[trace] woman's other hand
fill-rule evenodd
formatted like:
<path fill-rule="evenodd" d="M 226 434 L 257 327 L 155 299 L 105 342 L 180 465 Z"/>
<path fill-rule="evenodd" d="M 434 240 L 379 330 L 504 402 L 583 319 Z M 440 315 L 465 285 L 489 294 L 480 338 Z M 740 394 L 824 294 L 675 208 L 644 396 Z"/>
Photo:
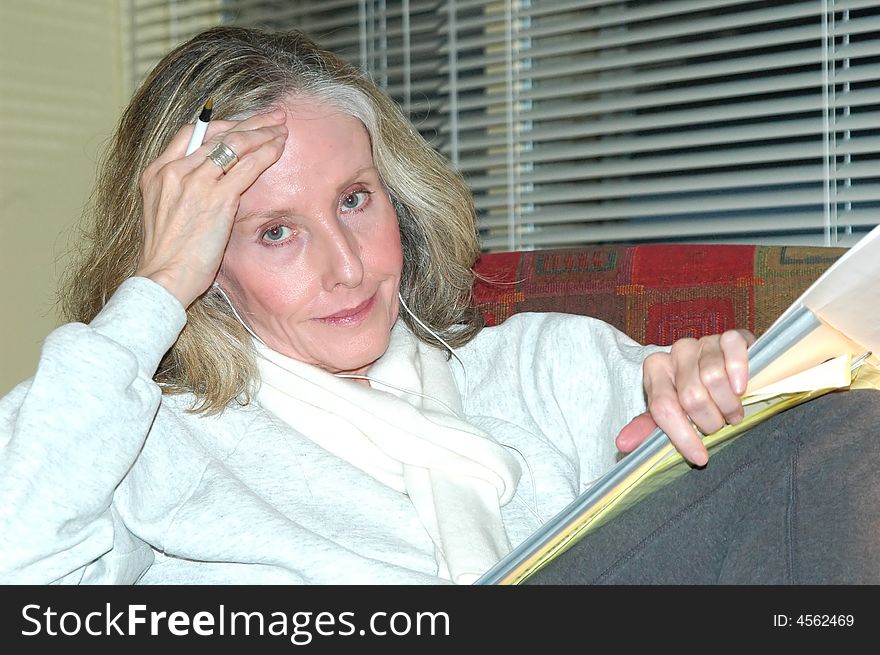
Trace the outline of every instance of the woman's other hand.
<path fill-rule="evenodd" d="M 741 397 L 745 392 L 748 382 L 748 362 L 747 349 L 756 339 L 748 330 L 730 330 L 721 334 L 695 339 L 683 339 L 675 342 L 669 353 L 655 353 L 646 358 L 643 367 L 643 377 L 649 411 L 638 416 L 621 430 L 616 439 L 618 450 L 631 453 L 657 426 L 667 434 L 678 451 L 691 463 L 700 467 L 708 461 L 708 453 L 694 426 L 704 434 L 711 434 L 727 424 L 735 424 L 741 421 L 744 415 Z"/>
<path fill-rule="evenodd" d="M 144 170 L 140 180 L 140 188 L 143 199 L 144 227 L 143 245 L 136 275 L 150 278 L 162 285 L 186 308 L 211 285 L 219 269 L 238 208 L 241 194 L 253 184 L 259 176 L 281 156 L 287 136 L 284 110 L 259 114 L 242 121 L 213 121 L 209 124 L 204 144 L 188 156 L 184 156 L 193 127 L 189 125 L 180 130 L 159 157 Z M 235 151 L 239 159 L 225 172 L 206 155 L 221 141 Z"/>

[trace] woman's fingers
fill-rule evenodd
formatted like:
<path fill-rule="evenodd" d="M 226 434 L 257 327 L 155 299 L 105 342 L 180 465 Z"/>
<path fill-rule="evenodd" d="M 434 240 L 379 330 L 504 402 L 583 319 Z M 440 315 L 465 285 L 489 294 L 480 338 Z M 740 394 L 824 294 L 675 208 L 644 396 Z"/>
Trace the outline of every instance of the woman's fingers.
<path fill-rule="evenodd" d="M 748 349 L 755 341 L 755 336 L 749 330 L 728 330 L 720 335 L 720 346 L 724 356 L 725 367 L 733 391 L 739 396 L 745 394 L 748 384 Z"/>
<path fill-rule="evenodd" d="M 685 458 L 697 465 L 706 464 L 708 454 L 697 431 L 703 434 L 710 434 L 723 427 L 726 423 L 735 424 L 743 419 L 741 397 L 748 383 L 748 346 L 754 342 L 754 336 L 748 331 L 731 330 L 724 333 L 699 339 L 683 339 L 676 342 L 668 353 L 656 353 L 645 360 L 643 372 L 650 419 L 662 429 Z M 644 440 L 647 421 L 638 417 L 621 431 L 617 439 L 618 447 L 626 453 Z"/>
<path fill-rule="evenodd" d="M 239 159 L 264 143 L 280 135 L 286 135 L 285 114 L 282 109 L 265 114 L 258 114 L 242 121 L 212 121 L 208 126 L 203 144 L 189 155 L 184 156 L 194 125 L 186 125 L 176 133 L 164 151 L 152 162 L 146 168 L 140 179 L 140 187 L 143 194 L 146 186 L 162 171 L 181 177 L 199 168 L 216 180 L 224 172 L 207 157 L 211 150 L 228 135 L 239 134 L 248 135 L 244 137 L 229 137 L 237 145 L 230 145 L 235 151 Z"/>
<path fill-rule="evenodd" d="M 700 341 L 703 345 L 698 363 L 699 381 L 711 397 L 706 403 L 714 403 L 723 418 L 720 423 L 716 420 L 709 419 L 704 423 L 692 415 L 697 425 L 704 434 L 709 434 L 723 427 L 724 423 L 735 424 L 740 422 L 744 415 L 741 397 L 745 392 L 748 382 L 748 347 L 755 339 L 749 331 L 730 330 L 718 336 L 711 336 Z"/>
<path fill-rule="evenodd" d="M 239 158 L 220 181 L 219 185 L 229 185 L 236 189 L 239 195 L 252 185 L 260 175 L 264 171 L 277 161 L 282 156 L 288 133 L 284 132 L 261 144 L 259 148 Z"/>
<path fill-rule="evenodd" d="M 286 119 L 286 113 L 281 109 L 277 109 L 270 112 L 256 114 L 240 121 L 230 120 L 214 120 L 209 123 L 202 146 L 189 155 L 187 159 L 199 163 L 216 144 L 223 139 L 226 134 L 238 131 L 258 130 L 262 128 L 283 125 Z M 161 165 L 170 162 L 183 159 L 195 124 L 186 124 L 172 138 L 165 150 L 160 154 L 155 163 Z"/>
<path fill-rule="evenodd" d="M 720 351 L 704 340 L 684 339 L 673 345 L 673 381 L 679 402 L 687 415 L 702 433 L 707 434 L 715 431 L 723 426 L 725 419 L 722 408 L 718 404 L 718 396 L 723 401 L 730 401 L 723 392 L 723 387 L 726 383 L 726 376 Z"/>
<path fill-rule="evenodd" d="M 704 465 L 708 460 L 708 453 L 693 425 L 679 398 L 679 393 L 675 383 L 675 371 L 672 356 L 664 353 L 658 353 L 645 359 L 644 376 L 644 384 L 648 399 L 648 412 L 655 423 L 669 438 L 678 451 L 689 461 L 698 466 Z"/>
<path fill-rule="evenodd" d="M 657 426 L 649 411 L 638 415 L 622 428 L 615 441 L 616 446 L 619 451 L 626 453 L 631 452 L 643 442 Z"/>
<path fill-rule="evenodd" d="M 287 134 L 287 127 L 283 124 L 267 126 L 246 130 L 233 130 L 220 133 L 194 152 L 192 156 L 199 155 L 203 158 L 198 168 L 217 180 L 225 176 L 224 186 L 241 187 L 240 194 L 255 181 L 259 174 L 280 157 Z M 221 142 L 235 153 L 236 159 L 225 171 L 209 155 Z"/>

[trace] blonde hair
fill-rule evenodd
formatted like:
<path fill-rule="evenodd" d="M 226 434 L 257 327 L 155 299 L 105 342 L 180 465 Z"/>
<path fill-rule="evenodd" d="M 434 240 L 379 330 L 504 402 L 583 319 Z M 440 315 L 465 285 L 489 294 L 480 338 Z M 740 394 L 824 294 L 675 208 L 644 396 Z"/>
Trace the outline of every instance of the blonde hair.
<path fill-rule="evenodd" d="M 77 264 L 68 271 L 60 289 L 60 305 L 67 321 L 90 322 L 121 283 L 135 273 L 142 246 L 142 198 L 137 184 L 145 167 L 156 158 L 183 124 L 193 121 L 209 94 L 215 101 L 214 119 L 245 116 L 279 106 L 292 96 L 302 96 L 327 104 L 362 121 L 370 135 L 374 161 L 398 215 L 404 257 L 400 293 L 411 310 L 453 347 L 472 340 L 483 324 L 472 300 L 473 265 L 479 254 L 472 197 L 462 178 L 427 144 L 391 100 L 356 68 L 320 47 L 298 31 L 273 32 L 241 27 L 217 27 L 199 34 L 164 57 L 140 87 L 124 111 L 100 171 L 83 232 L 82 249 Z M 164 356 L 154 377 L 165 393 L 193 393 L 197 399 L 193 410 L 217 414 L 233 399 L 246 402 L 257 375 L 251 339 L 218 292 L 212 288 L 187 308 L 188 321 L 173 347 Z M 406 314 L 400 314 L 420 340 L 439 346 L 438 340 Z"/>

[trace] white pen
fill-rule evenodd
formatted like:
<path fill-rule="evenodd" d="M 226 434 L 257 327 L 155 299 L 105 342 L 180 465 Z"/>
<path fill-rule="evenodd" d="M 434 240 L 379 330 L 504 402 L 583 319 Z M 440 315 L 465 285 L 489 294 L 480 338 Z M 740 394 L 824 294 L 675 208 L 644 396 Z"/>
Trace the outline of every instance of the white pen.
<path fill-rule="evenodd" d="M 189 155 L 201 146 L 210 120 L 213 106 L 213 100 L 209 96 L 197 120 L 193 132 L 186 150 L 185 155 Z"/>

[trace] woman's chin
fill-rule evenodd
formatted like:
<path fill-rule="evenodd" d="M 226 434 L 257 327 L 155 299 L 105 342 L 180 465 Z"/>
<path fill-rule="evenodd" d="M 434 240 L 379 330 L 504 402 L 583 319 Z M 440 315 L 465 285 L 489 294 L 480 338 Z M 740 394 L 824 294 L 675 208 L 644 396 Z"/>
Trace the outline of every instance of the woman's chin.
<path fill-rule="evenodd" d="M 347 374 L 362 374 L 378 359 L 384 354 L 388 347 L 390 330 L 368 341 L 364 340 L 360 344 L 357 339 L 339 344 L 340 348 L 332 352 L 325 352 L 318 365 L 334 373 Z"/>

